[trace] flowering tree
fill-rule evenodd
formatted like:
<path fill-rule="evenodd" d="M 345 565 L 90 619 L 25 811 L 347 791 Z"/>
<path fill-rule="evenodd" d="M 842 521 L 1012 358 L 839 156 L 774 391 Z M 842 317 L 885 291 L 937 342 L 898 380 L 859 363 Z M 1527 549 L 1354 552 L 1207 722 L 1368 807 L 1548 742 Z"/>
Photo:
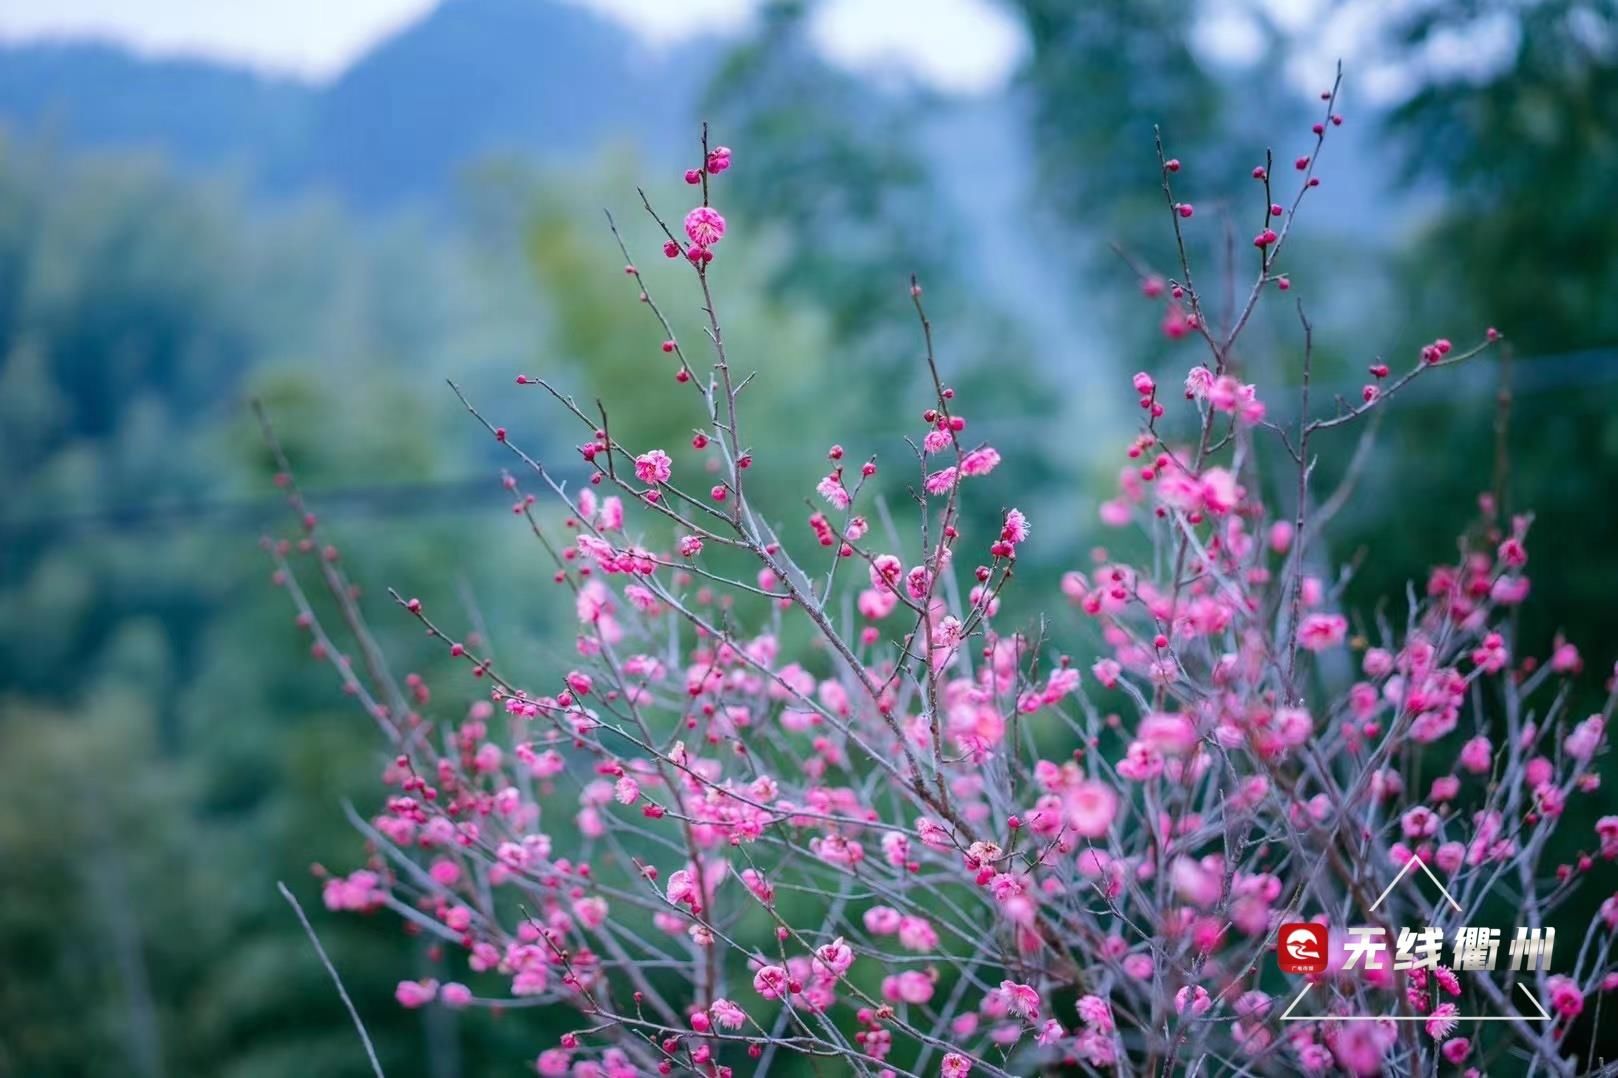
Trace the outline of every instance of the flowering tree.
<path fill-rule="evenodd" d="M 1195 210 L 1173 192 L 1182 165 L 1158 147 L 1166 217 L 1179 244 L 1176 273 L 1142 283 L 1166 308 L 1165 331 L 1207 346 L 1176 403 L 1145 373 L 1132 379 L 1144 420 L 1102 521 L 1149 537 L 1153 553 L 1137 565 L 1097 555 L 1061 580 L 1062 601 L 1096 624 L 1105 652 L 1074 662 L 1039 631 L 1003 624 L 999 605 L 1033 529 L 1023 511 L 1006 507 L 993 534 L 970 534 L 959 503 L 963 485 L 1001 483 L 995 447 L 977 440 L 938 361 L 920 285 L 910 283 L 932 393 L 918 406 L 908 505 L 890 510 L 866 489 L 879 464 L 831 446 L 827 474 L 800 482 L 813 511 L 780 529 L 757 513 L 742 390 L 712 290 L 728 224 L 713 202 L 732 152 L 709 146 L 685 178 L 702 196 L 678 232 L 662 224 L 665 254 L 701 288 L 708 340 L 695 349 L 676 338 L 641 268 L 626 269 L 696 422 L 689 447 L 643 446 L 542 378 L 516 377 L 579 426 L 586 484 L 568 484 L 454 391 L 515 462 L 503 481 L 577 614 L 574 667 L 536 675 L 494 665 L 475 634 L 396 592 L 396 604 L 469 673 L 479 696 L 464 714 L 442 714 L 420 677 L 393 680 L 348 579 L 265 424 L 302 535 L 265 544 L 304 630 L 390 744 L 380 808 L 354 822 L 369 842 L 365 866 L 324 881 L 330 910 L 390 912 L 439 941 L 463 979 L 400 983 L 402 1006 L 567 1008 L 576 1028 L 535 1051 L 540 1074 L 761 1073 L 796 1056 L 821 1059 L 832 1073 L 1013 1075 L 1053 1066 L 1149 1073 L 1408 1073 L 1515 1066 L 1575 1073 L 1561 1037 L 1592 995 L 1610 988 L 1614 897 L 1584 935 L 1531 961 L 1560 909 L 1599 859 L 1618 858 L 1618 816 L 1602 818 L 1588 854 L 1554 865 L 1552 839 L 1570 801 L 1593 794 L 1614 696 L 1597 716 L 1567 714 L 1580 654 L 1562 640 L 1541 660 L 1516 639 L 1513 614 L 1528 592 L 1527 517 L 1503 520 L 1486 496 L 1453 561 L 1352 632 L 1320 536 L 1353 484 L 1318 492 L 1310 481 L 1320 439 L 1384 409 L 1407 384 L 1473 357 L 1499 337 L 1491 328 L 1466 352 L 1435 339 L 1401 372 L 1376 364 L 1359 402 L 1310 400 L 1311 328 L 1301 312 L 1298 419 L 1281 425 L 1242 373 L 1236 345 L 1258 304 L 1291 286 L 1278 261 L 1330 130 L 1341 122 L 1332 88 L 1285 206 L 1269 160 L 1255 169 L 1256 271 L 1244 300 L 1216 327 L 1197 290 L 1184 236 Z M 1283 925 L 1323 925 L 1331 941 L 1315 972 L 1284 977 L 1272 958 Z M 1292 468 L 1281 507 L 1260 498 L 1263 459 Z M 1482 925 L 1486 901 L 1507 896 L 1521 923 Z M 302 587 L 315 577 L 339 612 L 328 627 Z"/>

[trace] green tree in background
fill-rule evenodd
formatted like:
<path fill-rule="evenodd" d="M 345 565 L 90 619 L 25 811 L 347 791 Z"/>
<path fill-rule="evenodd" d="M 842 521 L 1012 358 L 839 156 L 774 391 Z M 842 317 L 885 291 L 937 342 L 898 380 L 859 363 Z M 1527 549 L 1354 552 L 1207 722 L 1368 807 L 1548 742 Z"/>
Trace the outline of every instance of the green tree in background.
<path fill-rule="evenodd" d="M 756 35 L 732 48 L 711 80 L 703 107 L 715 140 L 738 146 L 746 164 L 727 173 L 726 193 L 740 215 L 778 234 L 787 248 L 767 279 L 773 292 L 814 301 L 828 312 L 840 341 L 859 343 L 885 374 L 913 378 L 914 340 L 907 334 L 909 301 L 905 289 L 910 273 L 919 273 L 931 291 L 943 288 L 958 268 L 950 253 L 958 225 L 941 208 L 936 184 L 914 140 L 927 103 L 916 95 L 878 90 L 823 60 L 809 37 L 808 18 L 812 5 L 793 0 L 774 0 L 761 10 Z M 701 156 L 693 138 L 690 155 L 693 164 Z"/>
<path fill-rule="evenodd" d="M 0 1072 L 32 1075 L 367 1074 L 349 1022 L 274 881 L 284 878 L 304 899 L 382 1046 L 389 1073 L 447 1076 L 522 1056 L 527 1039 L 505 1022 L 460 1042 L 392 1003 L 393 984 L 432 967 L 398 946 L 396 925 L 323 915 L 311 863 L 350 868 L 363 853 L 339 806 L 376 772 L 374 741 L 311 661 L 255 542 L 259 529 L 290 522 L 272 497 L 263 447 L 243 405 L 247 392 L 263 393 L 312 486 L 422 482 L 425 515 L 402 528 L 366 519 L 345 495 L 328 504 L 384 632 L 390 628 L 383 585 L 398 582 L 455 603 L 458 523 L 433 515 L 434 478 L 462 469 L 455 439 L 429 436 L 435 416 L 456 417 L 423 401 L 425 360 L 458 355 L 445 327 L 454 292 L 433 287 L 444 261 L 405 225 L 364 235 L 323 207 L 305 205 L 260 216 L 223 186 L 181 182 L 158 166 L 125 160 L 71 161 L 8 144 L 0 158 L 0 459 L 11 485 L 0 523 L 0 786 L 11 796 L 0 820 L 0 955 L 8 974 L 0 988 Z M 425 656 L 414 631 L 394 640 L 402 664 Z"/>
<path fill-rule="evenodd" d="M 920 441 L 920 415 L 895 415 L 894 405 L 927 379 L 920 325 L 907 292 L 911 273 L 920 277 L 944 378 L 957 389 L 965 414 L 990 420 L 967 431 L 969 444 L 985 439 L 998 448 L 1032 503 L 1049 495 L 1066 468 L 1051 452 L 1050 432 L 1064 402 L 1049 387 L 1050 371 L 1021 327 L 975 288 L 962 252 L 969 229 L 996 227 L 948 204 L 919 142 L 919 131 L 940 104 L 919 91 L 884 90 L 830 65 L 813 46 L 807 22 L 814 5 L 796 0 L 775 0 L 762 8 L 756 33 L 732 49 L 713 77 L 703 105 L 715 140 L 742 147 L 746 164 L 727 173 L 725 191 L 738 221 L 759 228 L 761 241 L 777 250 L 767 289 L 783 305 L 824 311 L 829 319 L 830 351 L 809 360 L 819 369 L 826 415 L 834 414 L 839 431 L 869 430 L 879 437 L 873 446 L 846 446 L 855 457 L 881 450 L 881 489 L 889 499 L 903 498 L 919 477 L 907 440 Z M 983 522 L 1006 507 L 979 503 L 968 495 L 965 511 Z M 848 393 L 850 371 L 878 393 Z"/>
<path fill-rule="evenodd" d="M 1556 536 L 1557 558 L 1539 569 L 1531 630 L 1542 641 L 1563 630 L 1593 657 L 1608 654 L 1618 643 L 1604 597 L 1618 578 L 1618 555 L 1607 538 L 1618 525 L 1618 512 L 1608 494 L 1618 477 L 1618 420 L 1606 404 L 1618 372 L 1618 315 L 1606 298 L 1618 284 L 1618 221 L 1611 211 L 1611 178 L 1618 168 L 1618 9 L 1611 4 L 1550 0 L 1530 4 L 1453 0 L 1416 9 L 1386 27 L 1402 68 L 1422 79 L 1387 123 L 1405 155 L 1408 177 L 1437 184 L 1444 196 L 1410 238 L 1408 266 L 1402 280 L 1413 323 L 1433 327 L 1494 323 L 1508 336 L 1515 358 L 1509 373 L 1512 412 L 1503 489 L 1506 510 L 1534 510 L 1537 530 Z M 1465 447 L 1464 452 L 1488 459 L 1494 454 L 1493 400 L 1473 393 L 1471 407 L 1426 416 Z M 1431 61 L 1435 48 L 1455 39 L 1478 41 L 1482 56 L 1464 73 L 1447 74 Z M 1466 512 L 1466 493 L 1434 476 L 1423 507 L 1435 516 Z M 1414 428 L 1394 432 L 1408 452 L 1419 453 L 1422 435 Z"/>
<path fill-rule="evenodd" d="M 1191 48 L 1195 12 L 1182 4 L 1117 0 L 1073 5 L 1056 0 L 1013 0 L 1010 6 L 1026 26 L 1031 51 L 1019 79 L 1031 98 L 1031 124 L 1040 191 L 1049 208 L 1066 222 L 1105 228 L 1125 242 L 1140 240 L 1142 222 L 1161 223 L 1162 201 L 1152 140 L 1154 125 L 1162 128 L 1169 153 L 1195 159 L 1198 172 L 1213 177 L 1228 158 L 1221 136 L 1227 131 L 1222 85 Z M 1160 227 L 1146 234 L 1160 243 Z"/>
<path fill-rule="evenodd" d="M 1527 4 L 1490 0 L 1454 0 L 1420 7 L 1388 29 L 1411 71 L 1430 70 L 1423 57 L 1442 40 L 1469 36 L 1483 43 L 1505 43 L 1492 69 L 1485 58 L 1465 72 L 1426 80 L 1390 118 L 1391 130 L 1401 138 L 1410 176 L 1442 182 L 1444 201 L 1423 241 L 1430 274 L 1458 301 L 1507 327 L 1525 355 L 1558 353 L 1618 342 L 1618 309 L 1606 299 L 1618 284 L 1618 217 L 1611 209 L 1611 179 L 1618 171 L 1618 7 L 1581 0 L 1548 0 Z"/>

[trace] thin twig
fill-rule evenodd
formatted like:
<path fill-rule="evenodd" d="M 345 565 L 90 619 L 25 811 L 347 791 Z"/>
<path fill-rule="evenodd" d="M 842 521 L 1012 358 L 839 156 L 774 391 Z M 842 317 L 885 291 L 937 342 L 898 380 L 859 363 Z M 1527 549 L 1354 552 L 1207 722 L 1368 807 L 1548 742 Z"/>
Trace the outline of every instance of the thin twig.
<path fill-rule="evenodd" d="M 293 909 L 324 967 L 330 976 L 362 1042 L 373 1072 L 377 1078 L 386 1078 L 376 1053 L 374 1047 L 357 1010 L 346 990 L 334 965 L 329 958 L 311 924 L 295 896 L 283 882 L 278 881 L 277 886 L 281 894 Z"/>

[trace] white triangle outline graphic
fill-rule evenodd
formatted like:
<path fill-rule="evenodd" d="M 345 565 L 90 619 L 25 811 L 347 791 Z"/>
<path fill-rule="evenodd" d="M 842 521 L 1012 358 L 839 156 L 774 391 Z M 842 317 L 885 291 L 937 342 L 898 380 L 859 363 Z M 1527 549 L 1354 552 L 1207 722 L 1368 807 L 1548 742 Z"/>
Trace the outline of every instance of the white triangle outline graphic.
<path fill-rule="evenodd" d="M 1374 913 L 1395 887 L 1410 871 L 1413 866 L 1419 866 L 1426 876 L 1438 890 L 1457 914 L 1463 912 L 1461 906 L 1428 867 L 1423 859 L 1418 855 L 1412 855 L 1390 883 L 1372 904 L 1367 912 Z"/>
<path fill-rule="evenodd" d="M 1293 1015 L 1294 1011 L 1314 986 L 1314 982 L 1308 982 L 1280 1016 L 1280 1021 L 1316 1021 L 1320 1020 L 1343 1021 L 1428 1021 L 1432 1015 L 1342 1016 Z M 1461 906 L 1428 867 L 1423 858 L 1413 854 L 1367 911 L 1375 912 L 1395 887 L 1417 865 L 1457 914 L 1464 912 Z M 1507 1015 L 1450 1016 L 1454 1021 L 1463 1022 L 1522 1020 L 1536 1022 L 1549 1022 L 1553 1019 L 1524 983 L 1518 981 L 1517 986 L 1533 1005 L 1538 1014 L 1517 1016 Z"/>

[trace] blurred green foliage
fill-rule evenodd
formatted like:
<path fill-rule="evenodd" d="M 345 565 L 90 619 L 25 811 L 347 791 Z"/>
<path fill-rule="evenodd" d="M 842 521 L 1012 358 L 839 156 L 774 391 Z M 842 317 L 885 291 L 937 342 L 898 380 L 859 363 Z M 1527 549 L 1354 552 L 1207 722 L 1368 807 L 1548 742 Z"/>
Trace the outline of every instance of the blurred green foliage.
<path fill-rule="evenodd" d="M 1326 188 L 1305 201 L 1299 234 L 1281 266 L 1296 282 L 1288 301 L 1267 303 L 1236 358 L 1265 387 L 1273 421 L 1295 423 L 1298 408 L 1282 387 L 1300 383 L 1303 335 L 1291 301 L 1305 304 L 1314 321 L 1315 414 L 1328 414 L 1332 391 L 1354 400 L 1369 363 L 1385 359 L 1396 372 L 1414 366 L 1420 346 L 1442 335 L 1466 348 L 1494 324 L 1508 341 L 1481 361 L 1428 380 L 1388 411 L 1376 436 L 1376 449 L 1329 541 L 1331 562 L 1354 569 L 1344 599 L 1362 626 L 1380 614 L 1400 620 L 1406 584 L 1455 557 L 1457 538 L 1478 519 L 1480 494 L 1498 495 L 1504 513 L 1532 512 L 1533 594 L 1518 620 L 1520 657 L 1547 655 L 1558 633 L 1578 643 L 1588 668 L 1569 704 L 1575 720 L 1599 709 L 1618 646 L 1609 607 L 1618 585 L 1618 510 L 1610 494 L 1618 480 L 1618 319 L 1606 297 L 1618 279 L 1618 219 L 1611 211 L 1611 178 L 1618 171 L 1618 8 L 1579 0 L 1443 0 L 1384 12 L 1374 58 L 1405 78 L 1413 92 L 1374 132 L 1405 164 L 1371 209 L 1376 227 L 1346 235 L 1315 225 L 1345 168 L 1364 177 L 1367 162 L 1344 161 L 1345 154 L 1386 151 L 1333 134 L 1324 152 Z M 1287 106 L 1219 85 L 1218 70 L 1186 45 L 1193 23 L 1142 5 L 1047 5 L 1023 1 L 1034 47 L 1026 77 L 1033 83 L 1047 206 L 1074 224 L 1089 225 L 1121 210 L 1113 235 L 1166 275 L 1178 275 L 1145 123 L 1160 122 L 1169 153 L 1191 162 L 1175 182 L 1206 210 L 1207 176 L 1220 175 L 1217 228 L 1192 230 L 1191 253 L 1201 291 L 1228 320 L 1226 212 L 1243 215 L 1241 181 L 1266 144 L 1232 106 L 1262 114 L 1275 138 Z M 1356 448 L 1356 431 L 1318 441 L 1314 491 L 1329 491 L 1345 476 Z M 1600 798 L 1581 800 L 1549 862 L 1566 861 L 1590 846 Z M 1263 454 L 1271 504 L 1291 506 L 1295 470 L 1281 452 Z M 1579 932 L 1611 889 L 1610 874 L 1558 915 Z M 1207 353 L 1194 341 L 1149 367 L 1171 384 Z M 1611 1057 L 1618 1043 L 1585 1015 L 1569 1042 Z M 1125 304 L 1135 278 L 1103 268 L 1091 278 Z M 1276 144 L 1277 178 L 1292 170 L 1285 140 Z M 1360 121 L 1351 68 L 1347 133 Z M 1246 73 L 1252 81 L 1275 80 L 1262 61 Z M 1247 256 L 1245 230 L 1236 225 L 1235 250 Z M 1244 262 L 1234 280 L 1252 279 Z M 1083 182 L 1050 183 L 1052 174 Z"/>
<path fill-rule="evenodd" d="M 1039 438 L 1061 411 L 1050 368 L 1036 359 L 1029 333 L 985 295 L 960 253 L 966 232 L 986 225 L 949 204 L 919 142 L 919 131 L 937 103 L 923 96 L 884 91 L 830 65 L 814 50 L 807 17 L 812 6 L 793 0 L 773 0 L 762 8 L 755 37 L 733 50 L 713 79 L 705 106 L 712 128 L 745 150 L 755 163 L 723 175 L 724 198 L 750 227 L 757 223 L 777 257 L 763 278 L 771 295 L 790 308 L 821 311 L 828 320 L 829 349 L 810 359 L 823 374 L 814 394 L 792 398 L 791 406 L 803 415 L 803 401 L 816 402 L 811 414 L 836 418 L 833 432 L 855 462 L 878 452 L 877 491 L 893 505 L 903 505 L 923 475 L 912 448 L 926 431 L 919 415 L 933 395 L 920 322 L 909 290 L 912 275 L 921 283 L 941 377 L 958 393 L 957 413 L 967 418 L 966 444 L 989 441 L 1003 453 L 1005 473 L 1019 476 L 1018 497 L 1036 498 L 1052 489 L 1067 468 L 1052 444 Z M 1004 490 L 989 495 L 969 484 L 962 493 L 966 526 L 982 531 L 999 524 Z M 849 439 L 849 431 L 874 435 L 864 443 Z"/>
<path fill-rule="evenodd" d="M 1210 177 L 1230 171 L 1219 167 L 1231 121 L 1220 80 L 1199 61 L 1192 47 L 1193 21 L 1184 5 L 1158 0 L 1108 0 L 1078 5 L 1055 0 L 1014 0 L 1012 5 L 1027 27 L 1032 54 L 1020 77 L 1030 91 L 1040 189 L 1048 205 L 1065 218 L 1103 224 L 1120 239 L 1139 240 L 1143 223 L 1160 224 L 1161 197 L 1157 157 L 1153 149 L 1154 130 L 1162 131 L 1167 155 L 1191 160 Z M 1161 229 L 1153 227 L 1148 234 L 1159 241 Z"/>
<path fill-rule="evenodd" d="M 367 235 L 320 205 L 258 217 L 228 189 L 183 182 L 148 162 L 64 160 L 9 144 L 0 157 L 0 337 L 7 358 L 0 372 L 0 465 L 9 479 L 0 597 L 0 786 L 9 796 L 0 820 L 0 955 L 8 972 L 0 991 L 0 1072 L 22 1074 L 367 1074 L 351 1029 L 274 883 L 285 878 L 318 913 L 311 863 L 349 867 L 359 850 L 339 811 L 343 797 L 370 798 L 378 746 L 325 677 L 314 676 L 254 538 L 285 515 L 268 500 L 266 456 L 241 402 L 257 391 L 284 420 L 280 432 L 316 489 L 362 476 L 422 482 L 458 465 L 453 440 L 434 437 L 415 375 L 441 345 L 446 318 L 432 254 L 409 229 Z M 423 1018 L 388 1005 L 394 982 L 424 969 L 389 924 L 319 917 L 323 934 L 365 1008 L 391 1070 L 407 1074 L 420 1056 Z M 431 515 L 402 529 L 357 517 L 338 529 L 364 551 L 361 581 L 416 581 L 453 602 L 456 581 L 438 572 L 459 531 Z M 528 1049 L 480 1031 L 466 1065 Z"/>
<path fill-rule="evenodd" d="M 1610 496 L 1618 477 L 1618 416 L 1610 406 L 1618 389 L 1618 313 L 1606 299 L 1618 285 L 1618 219 L 1611 210 L 1611 179 L 1618 167 L 1618 10 L 1611 5 L 1554 0 L 1524 6 L 1490 0 L 1455 0 L 1413 12 L 1388 30 L 1412 64 L 1447 33 L 1487 30 L 1510 43 L 1494 67 L 1432 81 L 1391 116 L 1390 129 L 1401 141 L 1411 178 L 1439 182 L 1445 195 L 1437 210 L 1412 235 L 1402 279 L 1413 323 L 1442 326 L 1496 324 L 1507 335 L 1515 361 L 1509 374 L 1512 412 L 1504 493 L 1507 510 L 1535 513 L 1540 550 L 1550 555 L 1536 565 L 1534 603 L 1524 616 L 1530 638 L 1542 641 L 1561 630 L 1582 647 L 1590 663 L 1604 668 L 1615 648 L 1608 598 L 1618 584 L 1618 507 Z M 1394 433 L 1408 459 L 1420 459 L 1435 436 L 1473 460 L 1493 460 L 1492 402 L 1473 392 L 1465 409 L 1425 409 Z M 1426 534 L 1437 518 L 1463 511 L 1473 493 L 1435 469 L 1422 468 L 1409 504 L 1418 511 L 1412 535 Z"/>

